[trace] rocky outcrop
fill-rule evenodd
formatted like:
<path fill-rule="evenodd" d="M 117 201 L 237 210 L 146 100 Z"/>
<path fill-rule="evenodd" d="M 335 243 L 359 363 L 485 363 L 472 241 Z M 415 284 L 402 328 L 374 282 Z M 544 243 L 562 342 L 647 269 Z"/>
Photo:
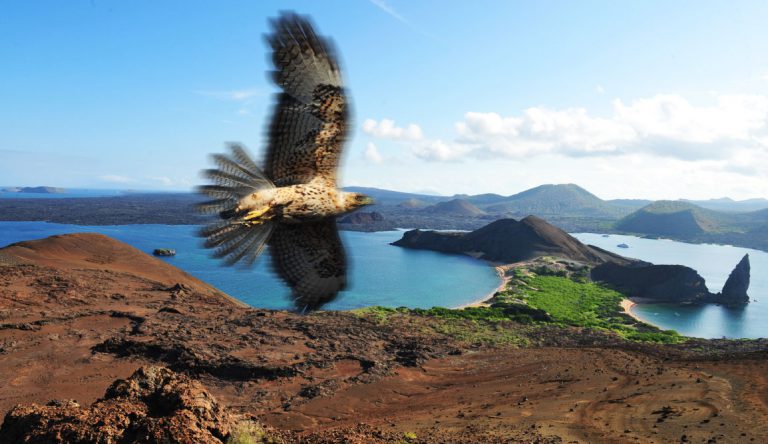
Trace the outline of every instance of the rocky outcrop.
<path fill-rule="evenodd" d="M 721 304 L 734 306 L 749 303 L 749 297 L 747 293 L 750 283 L 750 265 L 749 256 L 747 253 L 736 266 L 729 276 L 723 288 L 722 292 L 717 295 L 717 299 Z"/>
<path fill-rule="evenodd" d="M 53 401 L 44 406 L 35 404 L 17 406 L 7 413 L 0 429 L 0 442 L 92 443 L 127 442 L 158 443 L 179 442 L 224 443 L 236 425 L 236 420 L 200 383 L 162 367 L 147 366 L 139 368 L 129 379 L 115 381 L 107 390 L 104 396 L 88 407 L 83 407 L 74 401 Z"/>
<path fill-rule="evenodd" d="M 156 256 L 164 256 L 162 257 L 175 256 L 176 254 L 176 249 L 160 248 L 158 249 L 154 249 L 153 251 L 153 255 Z"/>
<path fill-rule="evenodd" d="M 531 259 L 541 256 L 554 256 L 590 264 L 598 264 L 608 262 L 631 264 L 639 262 L 582 243 L 577 239 L 560 229 L 535 216 L 529 216 L 519 221 L 512 219 L 500 219 L 470 233 L 442 232 L 414 230 L 405 233 L 403 238 L 393 243 L 393 245 L 409 248 L 431 250 L 452 253 L 466 253 L 491 261 L 503 263 L 512 263 Z"/>
<path fill-rule="evenodd" d="M 708 289 L 704 279 L 692 268 L 680 265 L 666 265 L 638 264 L 627 266 L 614 263 L 608 263 L 602 264 L 592 269 L 591 276 L 593 280 L 602 282 L 630 297 L 646 299 L 656 302 L 685 304 L 716 303 L 731 306 L 743 305 L 749 302 L 747 291 L 750 280 L 750 267 L 748 255 L 745 255 L 730 275 L 721 293 L 711 293 Z"/>
<path fill-rule="evenodd" d="M 658 265 L 628 266 L 612 263 L 606 263 L 593 268 L 591 272 L 591 278 L 595 281 L 602 282 L 630 297 L 648 299 L 661 302 L 689 304 L 710 302 L 714 296 L 709 292 L 704 279 L 692 268 L 680 265 Z"/>

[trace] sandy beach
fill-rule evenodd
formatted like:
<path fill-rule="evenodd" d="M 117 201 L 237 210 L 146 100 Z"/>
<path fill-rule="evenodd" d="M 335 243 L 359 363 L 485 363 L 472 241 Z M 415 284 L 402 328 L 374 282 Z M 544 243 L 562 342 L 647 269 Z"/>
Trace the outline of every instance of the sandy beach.
<path fill-rule="evenodd" d="M 629 299 L 623 299 L 620 304 L 624 311 L 626 313 L 633 318 L 638 321 L 642 322 L 646 322 L 633 313 L 632 308 L 637 305 L 636 303 Z"/>
<path fill-rule="evenodd" d="M 507 285 L 511 278 L 505 276 L 506 268 L 502 266 L 494 266 L 495 269 L 498 275 L 502 280 L 501 284 L 491 292 L 476 300 L 469 303 L 460 305 L 452 308 L 457 309 L 461 309 L 469 307 L 486 307 L 491 305 L 487 301 L 493 297 L 497 292 L 502 291 L 506 289 Z"/>

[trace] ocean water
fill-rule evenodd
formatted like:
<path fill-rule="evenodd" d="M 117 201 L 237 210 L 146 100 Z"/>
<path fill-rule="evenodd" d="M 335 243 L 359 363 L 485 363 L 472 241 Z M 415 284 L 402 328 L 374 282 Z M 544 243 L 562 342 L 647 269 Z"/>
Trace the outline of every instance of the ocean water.
<path fill-rule="evenodd" d="M 349 258 L 349 287 L 323 309 L 339 310 L 378 305 L 391 307 L 430 308 L 434 306 L 453 307 L 474 301 L 492 292 L 501 282 L 494 269 L 483 262 L 462 255 L 449 255 L 428 251 L 408 250 L 388 244 L 402 237 L 402 231 L 367 233 L 342 231 L 341 235 Z M 194 226 L 142 225 L 112 226 L 84 226 L 35 222 L 0 222 L 0 247 L 16 242 L 42 238 L 57 234 L 80 232 L 94 232 L 108 235 L 149 253 L 156 248 L 172 248 L 177 250 L 177 255 L 163 260 L 255 307 L 275 309 L 290 309 L 289 290 L 271 271 L 267 253 L 260 258 L 251 270 L 221 266 L 219 261 L 209 257 L 210 250 L 203 249 Z"/>
<path fill-rule="evenodd" d="M 648 239 L 622 235 L 612 235 L 605 237 L 599 234 L 579 233 L 573 235 L 581 241 L 622 255 L 660 264 L 681 264 L 695 269 L 705 280 L 710 292 L 720 292 L 730 273 L 745 254 L 750 254 L 751 280 L 748 293 L 752 301 L 743 308 L 731 308 L 709 304 L 701 306 L 685 306 L 662 304 L 639 304 L 633 308 L 633 313 L 645 321 L 665 329 L 673 329 L 687 336 L 710 338 L 751 338 L 768 337 L 768 253 L 739 247 L 708 244 L 691 244 L 664 239 Z M 626 243 L 630 248 L 617 248 L 620 243 Z"/>
<path fill-rule="evenodd" d="M 28 193 L 8 192 L 0 191 L 0 199 L 8 198 L 13 199 L 27 199 L 76 198 L 99 197 L 107 197 L 120 196 L 129 194 L 129 192 L 121 190 L 93 189 L 66 189 L 64 193 Z M 1 186 L 0 189 L 7 188 Z"/>

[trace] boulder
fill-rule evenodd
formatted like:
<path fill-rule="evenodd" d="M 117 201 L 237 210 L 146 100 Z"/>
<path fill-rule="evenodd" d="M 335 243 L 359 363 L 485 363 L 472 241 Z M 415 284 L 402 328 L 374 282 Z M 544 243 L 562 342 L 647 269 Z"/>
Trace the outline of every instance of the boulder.
<path fill-rule="evenodd" d="M 236 426 L 236 421 L 200 383 L 163 367 L 147 366 L 139 368 L 129 379 L 115 381 L 107 390 L 104 397 L 88 407 L 83 407 L 74 401 L 53 401 L 44 406 L 35 404 L 16 406 L 6 414 L 0 432 L 0 442 L 91 443 L 162 443 L 177 442 L 224 443 Z"/>

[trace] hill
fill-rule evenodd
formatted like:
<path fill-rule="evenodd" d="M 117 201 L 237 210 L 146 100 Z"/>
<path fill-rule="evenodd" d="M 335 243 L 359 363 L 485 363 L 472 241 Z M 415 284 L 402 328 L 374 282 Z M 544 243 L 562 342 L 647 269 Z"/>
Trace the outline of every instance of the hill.
<path fill-rule="evenodd" d="M 467 200 L 461 199 L 455 199 L 445 202 L 440 202 L 434 205 L 421 209 L 422 214 L 439 215 L 443 216 L 447 215 L 463 217 L 474 217 L 484 215 L 485 213 Z"/>
<path fill-rule="evenodd" d="M 663 236 L 695 236 L 707 232 L 716 231 L 724 219 L 710 210 L 706 210 L 693 204 L 680 201 L 658 201 L 644 207 L 624 218 L 616 224 L 617 230 Z"/>
<path fill-rule="evenodd" d="M 737 201 L 727 197 L 722 198 L 703 200 L 692 200 L 682 199 L 683 201 L 692 203 L 701 207 L 713 210 L 731 212 L 747 212 L 768 209 L 768 199 L 758 198 Z"/>
<path fill-rule="evenodd" d="M 466 253 L 486 260 L 503 263 L 513 263 L 532 259 L 544 255 L 549 255 L 590 264 L 597 264 L 613 261 L 625 264 L 633 263 L 633 261 L 595 247 L 585 245 L 562 230 L 535 216 L 529 216 L 519 221 L 512 219 L 500 219 L 470 233 L 445 233 L 430 231 L 413 230 L 405 233 L 403 238 L 393 243 L 393 245 L 409 248 L 433 250 L 452 253 Z"/>
<path fill-rule="evenodd" d="M 616 206 L 604 201 L 588 191 L 574 184 L 548 184 L 539 186 L 505 198 L 484 208 L 487 212 L 496 213 L 505 213 L 521 215 L 533 214 L 542 217 L 553 215 L 560 215 L 602 217 L 613 217 L 627 213 L 626 207 Z"/>

